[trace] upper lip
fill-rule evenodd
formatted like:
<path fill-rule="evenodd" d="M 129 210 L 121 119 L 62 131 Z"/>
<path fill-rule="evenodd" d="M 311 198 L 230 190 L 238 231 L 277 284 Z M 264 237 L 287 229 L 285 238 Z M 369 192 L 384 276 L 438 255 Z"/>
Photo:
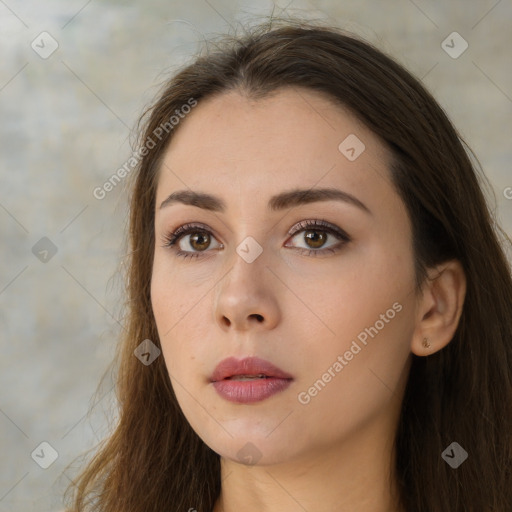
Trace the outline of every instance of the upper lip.
<path fill-rule="evenodd" d="M 234 376 L 243 375 L 256 376 L 262 374 L 267 377 L 271 377 L 287 379 L 292 379 L 293 377 L 268 361 L 257 357 L 249 357 L 239 360 L 233 357 L 229 357 L 221 361 L 216 367 L 210 378 L 211 382 L 219 381 Z"/>

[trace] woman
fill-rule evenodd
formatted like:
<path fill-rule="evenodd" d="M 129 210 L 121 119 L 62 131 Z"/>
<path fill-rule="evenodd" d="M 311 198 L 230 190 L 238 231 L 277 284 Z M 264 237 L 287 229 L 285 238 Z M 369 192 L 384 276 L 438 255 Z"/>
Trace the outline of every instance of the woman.
<path fill-rule="evenodd" d="M 130 225 L 131 258 L 127 276 L 128 323 L 119 350 L 118 394 L 121 411 L 116 429 L 78 479 L 71 510 L 229 512 L 236 511 L 509 512 L 512 508 L 512 282 L 509 267 L 475 170 L 456 131 L 432 96 L 402 67 L 369 44 L 332 27 L 288 19 L 280 26 L 257 26 L 241 38 L 230 38 L 177 73 L 145 114 L 136 155 L 140 162 L 133 176 Z"/>

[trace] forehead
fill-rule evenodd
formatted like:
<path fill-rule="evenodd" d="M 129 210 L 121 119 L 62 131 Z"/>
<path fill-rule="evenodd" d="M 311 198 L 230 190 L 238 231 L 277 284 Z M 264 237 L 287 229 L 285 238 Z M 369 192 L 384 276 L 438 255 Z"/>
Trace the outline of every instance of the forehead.
<path fill-rule="evenodd" d="M 306 88 L 282 88 L 264 99 L 252 100 L 237 91 L 229 91 L 202 101 L 180 122 L 163 159 L 158 182 L 157 202 L 174 190 L 215 188 L 222 193 L 235 192 L 256 199 L 260 193 L 269 196 L 272 192 L 291 188 L 342 187 L 349 192 L 351 188 L 365 186 L 365 182 L 377 178 L 387 180 L 390 155 L 376 135 L 367 128 L 348 110 L 334 103 L 321 93 Z M 361 155 L 354 159 L 348 159 L 355 153 L 345 153 L 351 146 Z"/>

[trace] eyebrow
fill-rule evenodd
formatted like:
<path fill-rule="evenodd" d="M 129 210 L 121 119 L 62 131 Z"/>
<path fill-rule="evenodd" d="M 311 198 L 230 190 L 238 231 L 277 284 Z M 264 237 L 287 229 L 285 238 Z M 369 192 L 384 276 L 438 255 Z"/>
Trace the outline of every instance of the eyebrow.
<path fill-rule="evenodd" d="M 296 189 L 289 191 L 280 193 L 271 197 L 268 203 L 267 207 L 269 211 L 279 211 L 300 205 L 323 201 L 339 201 L 347 203 L 357 207 L 372 216 L 372 213 L 367 206 L 354 196 L 346 192 L 333 188 L 317 188 L 315 189 Z M 193 206 L 211 211 L 220 212 L 225 212 L 226 208 L 226 203 L 222 199 L 211 194 L 186 190 L 181 190 L 171 193 L 160 205 L 160 209 L 175 203 L 180 203 Z"/>

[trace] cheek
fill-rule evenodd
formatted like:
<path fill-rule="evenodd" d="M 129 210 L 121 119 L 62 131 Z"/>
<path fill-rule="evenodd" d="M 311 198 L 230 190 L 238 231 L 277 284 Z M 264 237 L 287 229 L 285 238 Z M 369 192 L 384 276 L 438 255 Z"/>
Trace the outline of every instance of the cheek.
<path fill-rule="evenodd" d="M 180 327 L 180 323 L 187 317 L 187 313 L 194 315 L 194 298 L 196 304 L 199 299 L 194 292 L 192 283 L 183 283 L 183 276 L 184 272 L 179 272 L 176 265 L 172 261 L 172 256 L 156 251 L 154 262 L 151 283 L 151 302 L 162 344 L 168 339 L 172 339 L 172 334 Z"/>
<path fill-rule="evenodd" d="M 375 238 L 371 243 L 355 246 L 340 256 L 335 264 L 324 264 L 312 265 L 310 261 L 293 267 L 293 292 L 300 300 L 296 307 L 302 312 L 297 321 L 309 325 L 310 335 L 323 338 L 327 343 L 336 345 L 340 340 L 350 339 L 358 335 L 363 329 L 374 325 L 387 310 L 391 309 L 389 316 L 394 318 L 396 312 L 391 308 L 395 302 L 410 301 L 413 297 L 414 284 L 412 257 L 408 251 L 398 246 L 392 246 L 383 239 Z"/>
<path fill-rule="evenodd" d="M 322 414 L 330 416 L 329 403 L 357 410 L 365 405 L 369 409 L 377 407 L 385 398 L 390 396 L 398 385 L 410 352 L 410 342 L 414 329 L 415 314 L 414 303 L 414 278 L 412 256 L 405 250 L 376 243 L 373 247 L 367 247 L 347 257 L 343 262 L 343 269 L 322 281 L 325 285 L 324 292 L 315 296 L 314 309 L 323 322 L 315 321 L 317 336 L 313 327 L 306 327 L 309 322 L 301 321 L 305 328 L 300 356 L 311 363 L 304 369 L 306 374 L 299 391 L 305 392 L 304 402 L 310 399 Z M 311 283 L 305 291 L 306 295 L 312 291 Z M 337 356 L 343 357 L 341 363 Z"/>
<path fill-rule="evenodd" d="M 180 319 L 182 322 L 185 315 L 185 305 L 176 287 L 172 285 L 172 277 L 167 274 L 158 258 L 155 258 L 151 283 L 151 302 L 163 355 L 168 369 L 171 376 L 175 374 L 175 370 L 180 367 L 178 363 L 181 356 L 175 352 L 171 346 L 171 342 L 180 326 Z"/>
<path fill-rule="evenodd" d="M 202 361 L 201 352 L 204 348 L 204 342 L 207 338 L 208 326 L 206 320 L 207 315 L 204 309 L 209 297 L 203 296 L 207 290 L 200 292 L 190 283 L 185 285 L 179 281 L 180 277 L 175 274 L 164 261 L 156 259 L 152 276 L 151 287 L 151 302 L 163 355 L 168 372 L 176 392 L 178 395 L 179 389 L 174 386 L 176 380 L 184 384 L 190 380 L 192 374 L 191 367 L 197 372 L 198 363 Z M 203 322 L 197 322 L 200 317 Z"/>
<path fill-rule="evenodd" d="M 400 406 L 400 400 L 406 380 L 410 353 L 409 346 L 413 328 L 413 304 L 405 304 L 400 300 L 402 308 L 399 312 L 386 313 L 392 305 L 384 302 L 382 308 L 375 304 L 359 311 L 360 317 L 356 323 L 348 315 L 338 318 L 339 334 L 319 350 L 318 345 L 311 345 L 302 358 L 313 363 L 303 367 L 304 373 L 295 394 L 295 398 L 310 430 L 325 439 L 334 442 L 339 435 L 347 435 L 358 430 L 372 418 L 381 417 L 391 419 L 396 408 Z M 350 324 L 350 329 L 343 329 L 343 323 Z M 382 313 L 388 322 L 380 319 Z"/>

